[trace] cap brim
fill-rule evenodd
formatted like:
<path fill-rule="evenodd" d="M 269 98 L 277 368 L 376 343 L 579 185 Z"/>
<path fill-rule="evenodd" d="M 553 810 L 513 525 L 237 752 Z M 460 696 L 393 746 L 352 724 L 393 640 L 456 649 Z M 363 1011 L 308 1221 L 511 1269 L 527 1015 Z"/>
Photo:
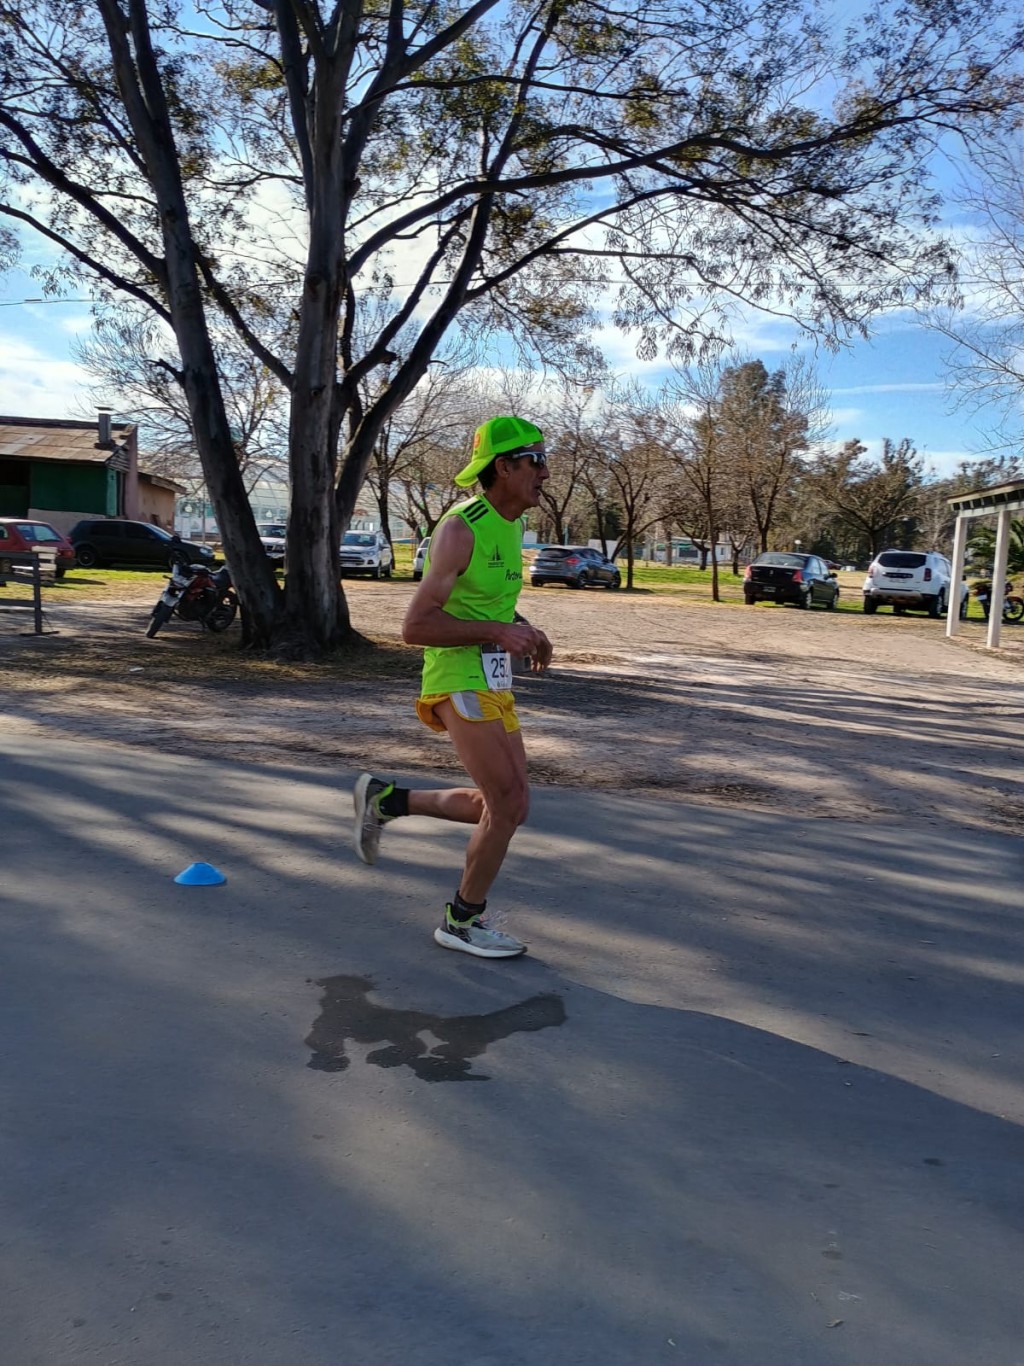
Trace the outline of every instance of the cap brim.
<path fill-rule="evenodd" d="M 454 476 L 454 482 L 456 486 L 464 488 L 469 487 L 476 481 L 480 473 L 495 457 L 492 454 L 476 458 Z"/>

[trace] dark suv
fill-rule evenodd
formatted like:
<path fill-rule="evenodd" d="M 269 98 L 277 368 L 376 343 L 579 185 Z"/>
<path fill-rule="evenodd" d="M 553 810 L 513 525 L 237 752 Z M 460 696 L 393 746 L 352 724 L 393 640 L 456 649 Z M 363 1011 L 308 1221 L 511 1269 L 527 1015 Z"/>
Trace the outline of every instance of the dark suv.
<path fill-rule="evenodd" d="M 69 534 L 80 568 L 90 568 L 114 564 L 129 567 L 166 569 L 175 564 L 200 563 L 210 565 L 214 563 L 214 553 L 209 547 L 186 541 L 153 524 L 120 519 L 91 519 L 78 522 Z"/>

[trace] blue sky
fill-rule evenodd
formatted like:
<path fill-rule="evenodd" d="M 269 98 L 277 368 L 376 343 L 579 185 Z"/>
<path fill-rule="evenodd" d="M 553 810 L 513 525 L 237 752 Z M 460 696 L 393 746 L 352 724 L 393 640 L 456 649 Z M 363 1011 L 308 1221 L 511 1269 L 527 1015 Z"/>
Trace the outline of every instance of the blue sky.
<path fill-rule="evenodd" d="M 951 473 L 959 461 L 985 449 L 985 418 L 955 410 L 945 388 L 942 358 L 950 343 L 928 331 L 907 313 L 879 318 L 872 341 L 854 341 L 836 356 L 820 350 L 815 360 L 822 383 L 830 393 L 834 421 L 830 439 L 841 441 L 857 436 L 876 455 L 883 438 L 911 438 L 937 476 Z M 0 279 L 0 413 L 30 417 L 81 418 L 94 414 L 87 378 L 71 358 L 71 344 L 90 330 L 89 305 L 81 302 L 20 303 L 39 295 L 39 284 L 20 269 Z M 745 354 L 759 356 L 770 370 L 784 362 L 793 336 L 779 323 L 756 326 L 742 339 Z M 632 368 L 629 343 L 610 331 L 604 336 L 620 373 Z M 634 366 L 653 382 L 661 367 Z"/>

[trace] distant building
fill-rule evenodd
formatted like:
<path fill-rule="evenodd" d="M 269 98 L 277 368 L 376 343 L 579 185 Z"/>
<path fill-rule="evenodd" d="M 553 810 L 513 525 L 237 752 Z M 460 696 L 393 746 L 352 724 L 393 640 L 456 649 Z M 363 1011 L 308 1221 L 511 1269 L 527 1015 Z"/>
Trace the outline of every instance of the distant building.
<path fill-rule="evenodd" d="M 100 409 L 96 421 L 0 416 L 0 515 L 36 518 L 66 532 L 82 517 L 120 517 L 149 521 L 170 529 L 173 525 L 175 500 L 183 487 L 173 481 L 140 470 L 136 425 L 115 423 L 109 410 Z"/>

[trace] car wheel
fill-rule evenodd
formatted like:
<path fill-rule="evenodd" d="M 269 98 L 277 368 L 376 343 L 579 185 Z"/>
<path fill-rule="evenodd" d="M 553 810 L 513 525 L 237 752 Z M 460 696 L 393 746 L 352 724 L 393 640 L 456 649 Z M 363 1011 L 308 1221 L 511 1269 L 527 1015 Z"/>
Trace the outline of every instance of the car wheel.
<path fill-rule="evenodd" d="M 893 611 L 894 615 L 903 616 L 906 611 L 906 606 L 903 604 L 893 604 Z"/>
<path fill-rule="evenodd" d="M 390 580 L 392 576 L 392 566 L 388 565 L 385 572 L 385 578 Z"/>
<path fill-rule="evenodd" d="M 532 579 L 531 582 L 531 586 L 539 589 L 545 586 L 546 581 L 542 579 Z"/>
<path fill-rule="evenodd" d="M 758 600 L 754 594 L 750 593 L 744 593 L 744 600 L 746 606 L 755 605 Z"/>
<path fill-rule="evenodd" d="M 927 605 L 927 611 L 930 618 L 938 618 L 946 613 L 947 607 L 946 597 L 944 591 L 932 596 Z"/>
<path fill-rule="evenodd" d="M 81 545 L 76 548 L 77 561 L 80 567 L 88 569 L 98 565 L 98 556 L 94 548 L 89 545 Z"/>
<path fill-rule="evenodd" d="M 579 590 L 584 589 L 587 585 L 587 579 L 585 574 L 581 574 L 572 582 L 572 587 Z"/>
<path fill-rule="evenodd" d="M 863 609 L 865 614 L 873 614 L 877 612 L 878 603 L 873 599 L 866 596 L 863 601 Z"/>
<path fill-rule="evenodd" d="M 829 600 L 826 605 L 827 610 L 832 611 L 836 609 L 838 603 L 839 595 L 838 591 L 836 591 Z"/>
<path fill-rule="evenodd" d="M 812 604 L 812 596 L 810 590 L 802 593 L 795 604 L 802 610 L 809 610 Z"/>
<path fill-rule="evenodd" d="M 608 585 L 609 589 L 613 590 L 617 590 L 621 588 L 621 574 L 616 573 Z"/>
<path fill-rule="evenodd" d="M 384 577 L 384 568 L 382 564 L 378 564 L 372 572 L 371 576 L 377 581 L 381 581 Z"/>
<path fill-rule="evenodd" d="M 414 570 L 412 574 L 412 578 L 414 582 L 419 582 L 422 578 L 422 572 Z"/>

